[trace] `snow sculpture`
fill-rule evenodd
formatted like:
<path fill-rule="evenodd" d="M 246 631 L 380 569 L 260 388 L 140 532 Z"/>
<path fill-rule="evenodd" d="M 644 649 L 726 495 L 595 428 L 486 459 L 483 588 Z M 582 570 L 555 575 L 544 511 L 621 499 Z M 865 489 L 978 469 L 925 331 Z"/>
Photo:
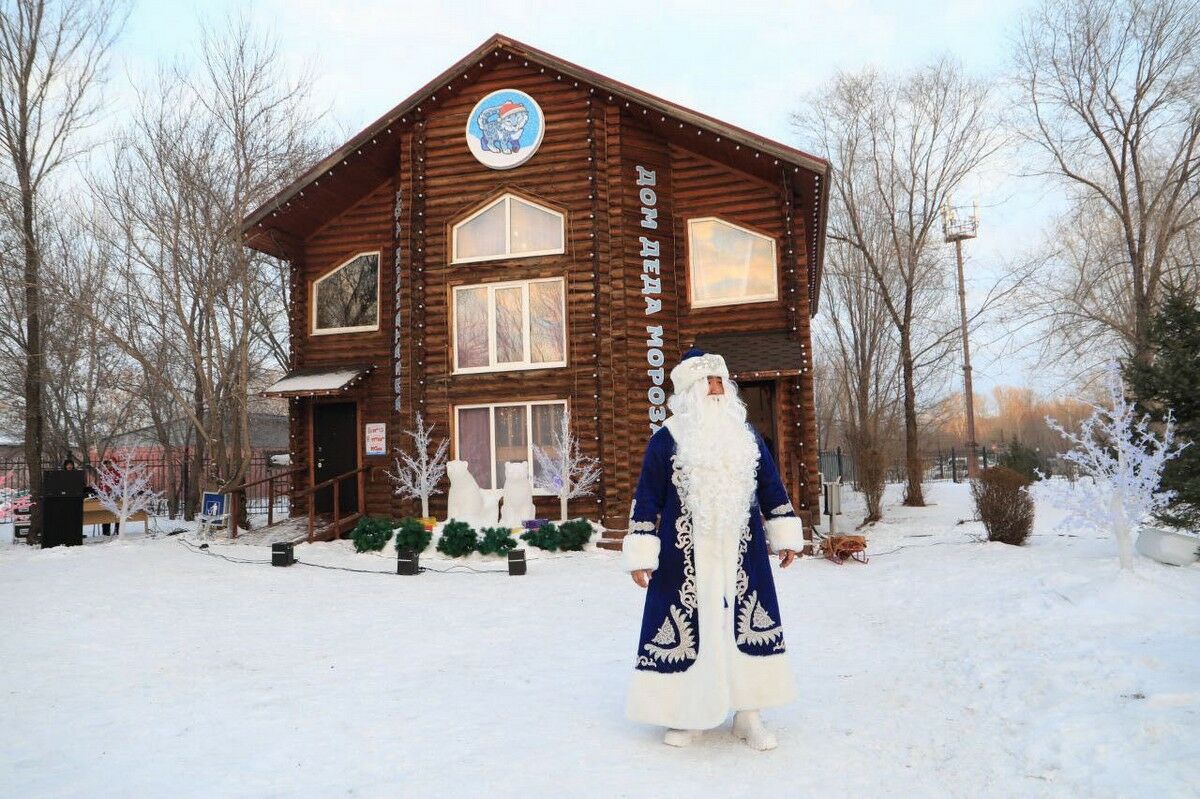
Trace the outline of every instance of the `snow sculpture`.
<path fill-rule="evenodd" d="M 474 477 L 470 472 L 466 461 L 455 460 L 447 462 L 447 471 L 450 481 L 447 509 L 447 520 L 456 520 L 466 522 L 476 529 L 494 525 L 496 521 L 496 517 L 494 500 L 489 501 L 479 487 Z"/>
<path fill-rule="evenodd" d="M 524 521 L 535 518 L 536 512 L 532 496 L 533 487 L 528 474 L 528 465 L 524 462 L 506 462 L 505 467 L 505 482 L 503 492 L 503 502 L 500 515 L 500 526 L 514 528 L 521 527 Z"/>

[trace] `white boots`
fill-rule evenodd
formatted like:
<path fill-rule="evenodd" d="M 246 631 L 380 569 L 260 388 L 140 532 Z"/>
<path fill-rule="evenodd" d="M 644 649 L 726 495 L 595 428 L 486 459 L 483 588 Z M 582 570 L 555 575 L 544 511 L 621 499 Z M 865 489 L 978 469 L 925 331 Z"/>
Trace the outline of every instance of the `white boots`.
<path fill-rule="evenodd" d="M 737 711 L 734 719 L 733 734 L 745 742 L 750 748 L 760 751 L 770 750 L 776 748 L 778 744 L 776 736 L 765 727 L 757 710 Z"/>
<path fill-rule="evenodd" d="M 697 730 L 687 730 L 670 728 L 666 731 L 663 741 L 666 745 L 677 747 L 684 747 L 689 745 L 701 732 Z"/>
<path fill-rule="evenodd" d="M 758 710 L 746 710 L 735 713 L 732 732 L 734 736 L 742 740 L 753 750 L 764 751 L 776 748 L 778 744 L 777 737 L 764 726 Z M 701 731 L 670 728 L 666 732 L 663 739 L 664 744 L 676 747 L 687 747 L 699 736 Z"/>

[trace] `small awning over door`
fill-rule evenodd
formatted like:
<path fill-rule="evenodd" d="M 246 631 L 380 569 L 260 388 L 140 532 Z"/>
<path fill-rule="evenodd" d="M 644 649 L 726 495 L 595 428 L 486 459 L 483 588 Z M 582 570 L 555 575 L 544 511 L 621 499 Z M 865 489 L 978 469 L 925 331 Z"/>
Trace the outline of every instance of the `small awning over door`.
<path fill-rule="evenodd" d="M 803 353 L 800 343 L 785 331 L 723 334 L 704 334 L 696 337 L 695 345 L 706 352 L 722 355 L 732 378 L 741 380 L 760 379 L 799 375 L 803 364 Z"/>
<path fill-rule="evenodd" d="M 315 367 L 295 370 L 290 372 L 260 394 L 264 397 L 283 397 L 287 398 L 323 396 L 335 396 L 345 393 L 374 369 L 372 364 L 353 364 L 344 366 Z"/>

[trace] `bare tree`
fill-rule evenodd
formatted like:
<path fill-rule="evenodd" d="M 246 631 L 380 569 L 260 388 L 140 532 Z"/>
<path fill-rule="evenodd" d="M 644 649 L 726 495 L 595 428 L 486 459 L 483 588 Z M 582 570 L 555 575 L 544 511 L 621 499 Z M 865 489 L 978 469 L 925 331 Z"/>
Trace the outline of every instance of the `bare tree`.
<path fill-rule="evenodd" d="M 1049 329 L 1073 355 L 1097 352 L 1096 341 L 1112 340 L 1142 363 L 1151 356 L 1148 327 L 1165 281 L 1196 287 L 1196 261 L 1191 247 L 1200 217 L 1200 7 L 1188 0 L 1045 0 L 1023 20 L 1015 45 L 1015 76 L 1022 93 L 1024 115 L 1016 119 L 1019 132 L 1041 155 L 1039 173 L 1060 180 L 1069 190 L 1073 206 L 1056 236 L 1061 246 L 1052 261 L 1056 266 L 1036 287 Z"/>
<path fill-rule="evenodd" d="M 281 341 L 264 344 L 263 330 L 279 332 L 274 314 L 287 300 L 268 301 L 259 296 L 264 285 L 276 285 L 278 266 L 241 245 L 239 220 L 315 159 L 320 146 L 312 134 L 317 116 L 308 111 L 308 79 L 286 80 L 273 42 L 254 33 L 244 21 L 234 21 L 223 31 L 204 33 L 198 70 L 166 69 L 150 92 L 143 91 L 135 117 L 120 138 L 110 177 L 95 183 L 95 192 L 110 221 L 97 229 L 121 254 L 122 269 L 114 285 L 114 295 L 140 311 L 136 330 L 111 325 L 91 316 L 122 349 L 142 367 L 142 375 L 180 411 L 194 434 L 192 479 L 197 480 L 206 454 L 215 466 L 215 479 L 225 488 L 243 481 L 250 463 L 250 445 L 247 400 L 250 386 L 264 368 L 279 368 Z M 161 367 L 166 364 L 186 364 L 186 373 Z"/>
<path fill-rule="evenodd" d="M 939 210 L 955 190 L 1000 147 L 987 83 L 967 76 L 957 64 L 944 59 L 892 80 L 870 70 L 855 74 L 840 73 L 792 118 L 799 135 L 833 162 L 829 237 L 857 252 L 896 334 L 905 443 L 906 505 L 923 505 L 923 464 L 920 458 L 918 376 L 950 358 L 954 332 L 944 252 L 940 249 Z M 975 317 L 994 299 L 991 293 Z"/>
<path fill-rule="evenodd" d="M 16 221 L 22 256 L 23 310 L 25 319 L 24 368 L 25 456 L 33 495 L 41 494 L 44 426 L 43 392 L 45 383 L 42 340 L 42 247 L 37 235 L 42 194 L 52 176 L 80 150 L 79 133 L 95 120 L 99 106 L 96 90 L 102 76 L 107 54 L 122 24 L 124 15 L 116 13 L 116 0 L 65 0 L 48 3 L 44 0 L 4 0 L 0 8 L 0 151 L 5 161 L 0 165 L 16 186 L 18 217 Z M 42 521 L 41 505 L 35 505 L 31 520 L 30 541 L 40 540 Z"/>
<path fill-rule="evenodd" d="M 882 518 L 882 501 L 886 470 L 897 431 L 899 400 L 899 364 L 896 331 L 871 274 L 859 250 L 843 242 L 834 241 L 828 249 L 823 284 L 823 296 L 827 313 L 817 333 L 817 342 L 831 360 L 831 381 L 835 387 L 833 400 L 839 408 L 842 434 L 855 465 L 858 487 L 864 494 L 867 512 L 864 522 L 874 522 Z"/>

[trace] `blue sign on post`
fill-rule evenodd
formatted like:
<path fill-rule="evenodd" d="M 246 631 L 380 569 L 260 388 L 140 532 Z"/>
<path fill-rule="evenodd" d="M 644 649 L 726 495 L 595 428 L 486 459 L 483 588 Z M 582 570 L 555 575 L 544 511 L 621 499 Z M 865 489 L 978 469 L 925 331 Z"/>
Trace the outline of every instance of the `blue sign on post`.
<path fill-rule="evenodd" d="M 203 492 L 202 499 L 202 506 L 201 515 L 210 518 L 218 518 L 224 516 L 226 512 L 226 495 L 216 492 Z"/>

